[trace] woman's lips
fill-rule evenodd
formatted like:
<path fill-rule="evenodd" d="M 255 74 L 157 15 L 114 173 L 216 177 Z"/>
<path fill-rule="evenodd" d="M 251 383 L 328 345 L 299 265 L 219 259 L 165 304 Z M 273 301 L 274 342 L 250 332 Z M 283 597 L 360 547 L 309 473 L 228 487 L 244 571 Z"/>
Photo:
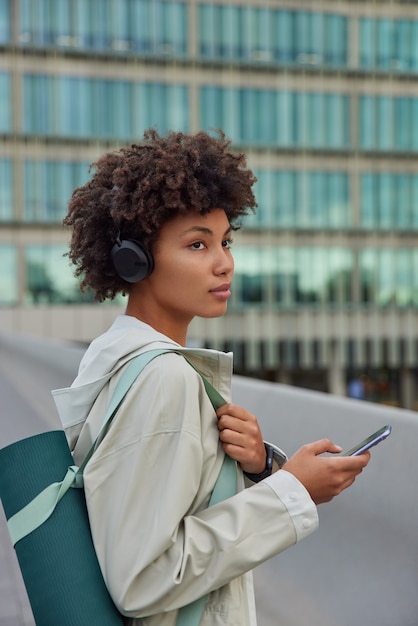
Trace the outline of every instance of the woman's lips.
<path fill-rule="evenodd" d="M 211 293 L 217 297 L 223 299 L 227 299 L 231 296 L 231 292 L 230 289 L 231 285 L 230 283 L 226 283 L 219 286 L 209 291 Z"/>

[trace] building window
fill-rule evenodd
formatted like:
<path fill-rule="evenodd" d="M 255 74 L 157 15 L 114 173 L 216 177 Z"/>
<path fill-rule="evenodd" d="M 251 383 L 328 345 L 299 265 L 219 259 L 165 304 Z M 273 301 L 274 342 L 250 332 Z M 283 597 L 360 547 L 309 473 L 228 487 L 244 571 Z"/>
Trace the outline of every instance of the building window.
<path fill-rule="evenodd" d="M 411 287 L 413 283 L 412 254 L 412 249 L 402 249 L 396 250 L 395 259 L 395 283 L 396 287 L 395 291 L 396 305 L 399 308 L 405 308 L 413 305 L 413 292 Z"/>
<path fill-rule="evenodd" d="M 276 63 L 309 66 L 346 66 L 348 57 L 347 50 L 347 17 L 341 15 L 306 11 L 277 10 L 265 8 L 202 3 L 199 7 L 199 50 L 202 57 L 208 59 L 247 61 L 255 63 Z"/>
<path fill-rule="evenodd" d="M 68 251 L 68 245 L 27 245 L 24 251 L 24 272 L 25 276 L 24 303 L 29 305 L 50 304 L 94 304 L 94 295 L 91 289 L 82 294 L 79 285 L 79 279 L 74 276 L 74 267 L 66 255 Z M 126 297 L 118 294 L 113 301 L 107 301 L 102 305 L 115 304 L 126 307 Z M 0 261 L 2 258 L 1 253 L 2 247 L 0 245 Z M 0 285 L 2 285 L 2 277 L 0 277 Z"/>
<path fill-rule="evenodd" d="M 11 105 L 11 84 L 10 73 L 0 72 L 0 91 L 1 95 L 0 102 L 0 132 L 5 133 L 10 132 L 12 128 Z"/>
<path fill-rule="evenodd" d="M 417 270 L 418 264 L 418 250 L 409 248 L 403 249 L 375 249 L 367 248 L 360 251 L 359 256 L 359 264 L 361 295 L 361 302 L 364 304 L 377 306 L 381 308 L 393 307 L 404 308 L 412 306 L 417 307 L 418 303 L 418 274 Z"/>
<path fill-rule="evenodd" d="M 418 230 L 418 175 L 412 175 L 411 178 L 411 200 L 410 205 L 412 213 L 411 218 L 411 226 L 413 230 Z"/>
<path fill-rule="evenodd" d="M 289 308 L 293 306 L 297 300 L 297 292 L 298 286 L 297 273 L 296 252 L 294 248 L 284 247 L 269 251 L 273 262 L 271 272 L 273 285 L 272 294 L 273 302 L 283 308 Z"/>
<path fill-rule="evenodd" d="M 19 43 L 24 46 L 64 48 L 65 49 L 87 49 L 97 51 L 112 51 L 112 54 L 125 53 L 145 54 L 156 56 L 184 57 L 187 50 L 187 8 L 184 2 L 156 0 L 59 0 L 20 0 Z"/>
<path fill-rule="evenodd" d="M 360 97 L 360 110 L 359 135 L 358 139 L 360 148 L 366 150 L 406 152 L 416 152 L 418 148 L 418 130 L 412 121 L 416 119 L 418 114 L 418 98 L 405 97 L 375 96 L 366 95 Z"/>
<path fill-rule="evenodd" d="M 412 250 L 412 282 L 411 286 L 412 290 L 412 303 L 414 307 L 418 309 L 418 248 Z"/>
<path fill-rule="evenodd" d="M 18 299 L 18 281 L 17 258 L 17 252 L 15 246 L 10 244 L 0 244 L 0 262 L 2 270 L 0 273 L 0 306 L 12 306 L 16 304 Z"/>
<path fill-rule="evenodd" d="M 11 25 L 10 12 L 10 0 L 0 0 L 0 43 L 9 43 L 11 38 L 10 25 Z"/>
<path fill-rule="evenodd" d="M 344 256 L 340 256 L 344 251 L 334 250 L 331 248 L 322 248 L 302 247 L 296 249 L 297 269 L 297 287 L 298 287 L 296 303 L 305 306 L 319 305 L 327 307 L 331 305 L 344 304 L 343 300 L 337 301 L 337 288 L 341 273 L 344 269 Z M 330 260 L 331 255 L 334 257 L 335 265 L 331 265 Z"/>
<path fill-rule="evenodd" d="M 163 134 L 170 129 L 187 131 L 189 119 L 188 112 L 187 87 L 180 85 L 170 85 L 158 83 L 138 83 L 119 81 L 27 74 L 24 78 L 24 94 L 23 127 L 25 134 L 55 136 L 66 138 L 96 138 L 110 140 L 131 140 L 142 137 L 144 130 L 152 126 Z"/>
<path fill-rule="evenodd" d="M 89 177 L 88 169 L 90 163 L 54 161 L 26 161 L 24 165 L 24 221 L 31 222 L 61 223 L 67 211 L 68 203 L 74 189 L 86 183 Z"/>
<path fill-rule="evenodd" d="M 374 305 L 376 302 L 376 271 L 377 259 L 375 250 L 365 249 L 359 252 L 359 271 L 360 293 L 360 302 L 366 305 Z"/>
<path fill-rule="evenodd" d="M 0 222 L 5 222 L 13 220 L 13 175 L 12 162 L 8 159 L 0 159 Z"/>
<path fill-rule="evenodd" d="M 65 254 L 68 250 L 68 246 L 56 245 L 30 245 L 25 248 L 25 272 L 26 278 L 25 303 L 32 304 L 63 304 L 85 302 L 91 302 L 93 299 L 91 294 L 83 296 L 79 288 L 79 281 L 74 277 L 72 268 L 68 259 Z"/>
<path fill-rule="evenodd" d="M 361 175 L 360 214 L 360 227 L 367 229 L 394 230 L 416 230 L 418 226 L 418 176 L 407 174 L 375 173 L 368 172 Z"/>
<path fill-rule="evenodd" d="M 398 251 L 387 249 L 382 249 L 378 251 L 378 261 L 376 277 L 377 297 L 377 305 L 382 308 L 396 305 L 396 258 Z"/>
<path fill-rule="evenodd" d="M 401 309 L 418 306 L 418 248 L 391 249 L 387 248 L 378 249 L 366 248 L 359 251 L 358 258 L 360 297 L 354 296 L 355 253 L 352 249 L 337 247 L 312 247 L 266 246 L 262 248 L 250 246 L 234 246 L 235 271 L 233 295 L 230 306 L 237 308 L 245 308 L 250 304 L 263 308 L 317 308 L 326 309 L 345 308 L 360 304 L 383 309 L 390 307 Z"/>
<path fill-rule="evenodd" d="M 255 215 L 251 214 L 245 218 L 246 227 L 255 228 L 309 228 L 332 229 L 349 227 L 351 223 L 351 210 L 349 194 L 348 174 L 340 172 L 306 171 L 282 171 L 253 169 L 257 179 L 254 191 L 259 205 Z"/>
<path fill-rule="evenodd" d="M 200 89 L 200 103 L 201 127 L 208 130 L 221 127 L 234 142 L 251 146 L 274 147 L 278 148 L 289 147 L 304 149 L 346 149 L 349 145 L 350 124 L 347 95 L 341 94 L 331 94 L 307 92 L 291 92 L 267 90 L 223 88 L 212 86 L 205 86 Z"/>
<path fill-rule="evenodd" d="M 388 72 L 416 72 L 418 68 L 418 50 L 416 44 L 418 33 L 418 20 L 397 20 L 387 19 L 361 18 L 359 22 L 360 58 L 360 67 L 372 70 L 378 69 Z"/>
<path fill-rule="evenodd" d="M 269 308 L 322 307 L 328 308 L 345 307 L 352 304 L 352 279 L 354 263 L 354 255 L 350 249 L 313 247 L 287 247 L 267 246 L 260 248 L 249 246 L 238 246 L 234 248 L 235 272 L 232 305 L 240 308 L 251 304 Z"/>
<path fill-rule="evenodd" d="M 268 253 L 267 249 L 250 246 L 244 248 L 240 247 L 234 248 L 235 272 L 234 283 L 235 301 L 239 306 L 251 304 L 252 305 L 268 305 L 267 286 L 269 274 L 266 264 Z"/>

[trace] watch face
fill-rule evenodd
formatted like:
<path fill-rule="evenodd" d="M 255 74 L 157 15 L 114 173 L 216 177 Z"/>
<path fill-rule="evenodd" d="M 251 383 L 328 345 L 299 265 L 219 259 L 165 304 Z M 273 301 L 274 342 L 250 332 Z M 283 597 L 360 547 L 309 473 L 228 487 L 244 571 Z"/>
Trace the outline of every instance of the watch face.
<path fill-rule="evenodd" d="M 265 444 L 266 454 L 266 465 L 265 472 L 269 471 L 269 475 L 270 475 L 272 471 L 273 463 L 274 450 L 272 446 L 268 444 Z"/>
<path fill-rule="evenodd" d="M 275 463 L 279 466 L 279 468 L 283 466 L 286 462 L 288 460 L 287 458 L 287 454 L 277 446 L 274 445 L 265 441 L 264 443 L 267 452 L 270 447 L 273 451 L 273 459 Z"/>

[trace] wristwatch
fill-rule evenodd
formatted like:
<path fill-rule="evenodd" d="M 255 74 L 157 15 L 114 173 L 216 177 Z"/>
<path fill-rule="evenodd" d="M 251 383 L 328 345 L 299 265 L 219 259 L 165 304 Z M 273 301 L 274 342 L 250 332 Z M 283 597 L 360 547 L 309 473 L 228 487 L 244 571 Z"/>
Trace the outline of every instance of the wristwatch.
<path fill-rule="evenodd" d="M 259 482 L 264 479 L 271 475 L 273 470 L 273 461 L 275 461 L 280 469 L 287 460 L 287 456 L 281 449 L 274 445 L 264 441 L 266 452 L 266 465 L 264 471 L 258 474 L 252 474 L 244 472 L 245 476 L 249 478 L 253 482 Z"/>

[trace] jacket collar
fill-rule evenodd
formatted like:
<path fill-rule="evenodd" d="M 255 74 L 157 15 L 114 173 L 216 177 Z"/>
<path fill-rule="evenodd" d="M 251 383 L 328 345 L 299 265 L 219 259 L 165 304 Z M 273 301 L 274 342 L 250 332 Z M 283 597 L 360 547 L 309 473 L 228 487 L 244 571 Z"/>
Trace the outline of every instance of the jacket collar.
<path fill-rule="evenodd" d="M 52 394 L 64 429 L 85 420 L 96 398 L 113 375 L 131 359 L 145 351 L 157 349 L 173 350 L 184 353 L 192 363 L 226 399 L 230 399 L 230 392 L 232 372 L 232 354 L 207 349 L 183 347 L 132 316 L 120 315 L 115 320 L 110 329 L 91 343 L 81 361 L 78 374 L 71 387 L 53 390 Z"/>

